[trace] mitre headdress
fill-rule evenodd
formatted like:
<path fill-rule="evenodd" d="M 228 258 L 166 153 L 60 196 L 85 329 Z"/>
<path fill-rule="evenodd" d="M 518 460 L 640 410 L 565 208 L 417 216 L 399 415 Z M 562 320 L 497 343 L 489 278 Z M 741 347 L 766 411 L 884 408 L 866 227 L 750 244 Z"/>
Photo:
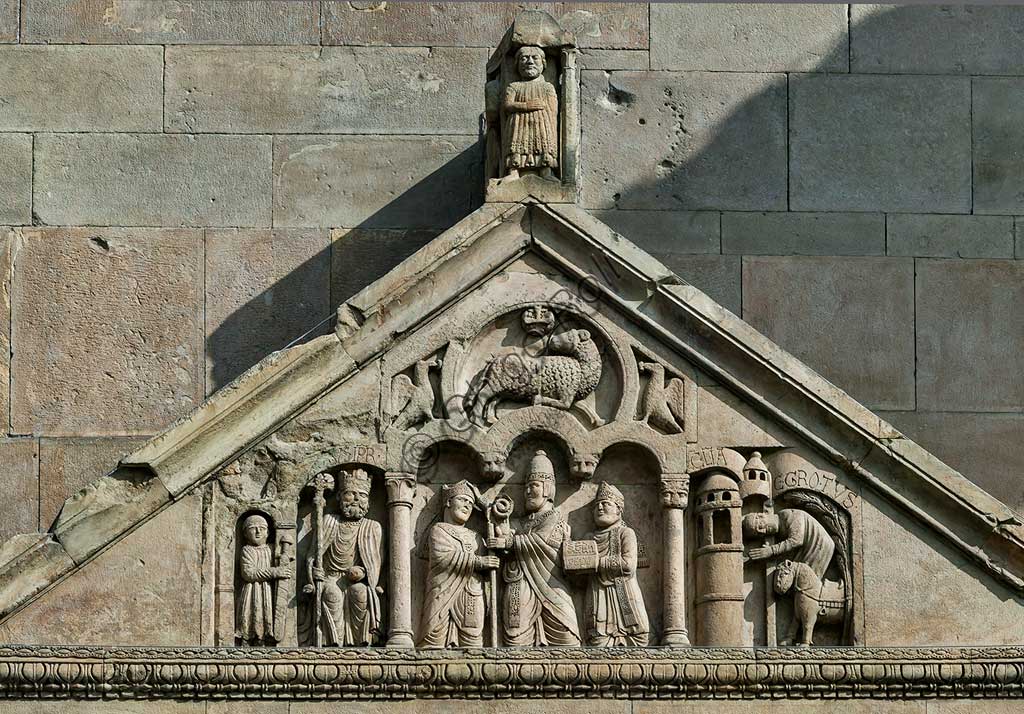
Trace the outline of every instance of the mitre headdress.
<path fill-rule="evenodd" d="M 623 512 L 625 503 L 623 494 L 614 486 L 603 480 L 599 485 L 595 501 L 609 500 L 615 503 L 618 507 L 620 514 Z"/>

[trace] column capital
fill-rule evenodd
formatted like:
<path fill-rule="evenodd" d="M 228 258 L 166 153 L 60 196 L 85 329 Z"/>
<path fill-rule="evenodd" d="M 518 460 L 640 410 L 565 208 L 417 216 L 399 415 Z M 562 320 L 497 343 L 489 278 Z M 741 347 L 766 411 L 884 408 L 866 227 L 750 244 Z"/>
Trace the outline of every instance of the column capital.
<path fill-rule="evenodd" d="M 405 506 L 411 508 L 417 480 L 415 474 L 403 472 L 386 472 L 385 477 L 385 485 L 387 490 L 388 506 Z"/>
<path fill-rule="evenodd" d="M 662 474 L 660 481 L 660 488 L 661 502 L 663 507 L 669 509 L 685 509 L 688 503 L 689 487 L 690 478 L 688 474 L 682 473 L 674 473 L 672 474 Z"/>

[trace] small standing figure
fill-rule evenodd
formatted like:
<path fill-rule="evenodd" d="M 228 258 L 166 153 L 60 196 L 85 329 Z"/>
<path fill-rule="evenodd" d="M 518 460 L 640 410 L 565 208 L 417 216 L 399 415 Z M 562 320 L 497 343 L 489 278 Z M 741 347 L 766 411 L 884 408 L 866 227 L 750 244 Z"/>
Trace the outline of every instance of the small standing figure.
<path fill-rule="evenodd" d="M 318 556 L 322 565 L 318 565 L 316 552 L 307 561 L 308 582 L 303 589 L 306 594 L 315 594 L 317 581 L 322 583 L 320 623 L 324 644 L 330 646 L 367 646 L 375 644 L 382 635 L 382 617 L 380 576 L 383 558 L 382 528 L 380 522 L 367 518 L 371 481 L 370 476 L 363 468 L 340 472 L 338 495 L 340 517 L 330 513 L 323 514 L 323 532 L 320 538 L 322 551 Z M 316 626 L 316 600 L 309 609 L 311 616 L 309 624 Z"/>
<path fill-rule="evenodd" d="M 637 576 L 639 560 L 639 545 L 636 532 L 623 521 L 624 497 L 618 489 L 606 482 L 601 482 L 594 503 L 593 516 L 597 530 L 586 535 L 586 540 L 597 541 L 598 572 L 590 577 L 585 602 L 585 623 L 588 646 L 610 647 L 619 646 L 647 646 L 650 626 Z"/>
<path fill-rule="evenodd" d="M 482 536 L 466 526 L 475 508 L 480 508 L 480 495 L 475 486 L 466 479 L 453 485 L 444 487 L 445 508 L 443 521 L 432 526 L 428 538 L 428 558 L 427 589 L 424 602 L 420 647 L 433 648 L 464 647 L 482 647 L 487 599 L 483 573 L 498 568 L 501 562 L 497 557 L 486 553 Z"/>
<path fill-rule="evenodd" d="M 241 643 L 256 646 L 276 644 L 274 623 L 273 582 L 290 577 L 288 567 L 274 567 L 271 546 L 267 543 L 269 528 L 266 518 L 260 515 L 251 515 L 243 522 L 243 534 L 246 542 L 241 551 L 241 577 L 243 582 L 237 603 L 236 626 L 236 636 Z"/>
<path fill-rule="evenodd" d="M 558 166 L 558 99 L 555 87 L 543 77 L 546 61 L 544 49 L 536 46 L 522 46 L 516 53 L 516 66 L 520 81 L 510 82 L 506 88 L 501 106 L 504 123 L 503 139 L 506 176 L 511 179 L 517 179 L 523 170 L 538 174 L 544 178 L 554 178 L 553 172 Z"/>

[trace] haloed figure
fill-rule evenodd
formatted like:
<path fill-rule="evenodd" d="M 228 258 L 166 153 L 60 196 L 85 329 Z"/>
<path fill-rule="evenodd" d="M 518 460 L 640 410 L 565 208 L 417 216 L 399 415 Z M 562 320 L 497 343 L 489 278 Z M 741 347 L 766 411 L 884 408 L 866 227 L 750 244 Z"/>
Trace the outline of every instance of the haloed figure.
<path fill-rule="evenodd" d="M 596 540 L 599 559 L 598 572 L 590 577 L 585 603 L 585 623 L 588 646 L 646 646 L 649 638 L 649 622 L 637 577 L 639 546 L 636 532 L 622 521 L 624 498 L 620 491 L 606 482 L 601 482 L 594 503 L 593 516 L 597 529 L 586 536 L 586 540 Z"/>
<path fill-rule="evenodd" d="M 272 593 L 272 583 L 276 580 L 289 577 L 288 569 L 284 567 L 274 567 L 272 550 L 267 541 L 269 533 L 268 521 L 262 515 L 251 515 L 243 522 L 243 533 L 245 544 L 242 549 L 240 574 L 243 582 L 237 604 L 236 623 L 236 636 L 242 643 L 252 645 L 276 645 L 274 638 L 274 607 Z"/>
<path fill-rule="evenodd" d="M 483 636 L 487 598 L 484 574 L 500 566 L 500 560 L 495 556 L 485 554 L 483 537 L 466 526 L 475 508 L 479 507 L 480 497 L 476 487 L 465 480 L 444 488 L 445 507 L 444 520 L 433 525 L 429 533 L 428 550 L 429 563 L 423 613 L 420 646 L 434 648 L 483 646 Z"/>

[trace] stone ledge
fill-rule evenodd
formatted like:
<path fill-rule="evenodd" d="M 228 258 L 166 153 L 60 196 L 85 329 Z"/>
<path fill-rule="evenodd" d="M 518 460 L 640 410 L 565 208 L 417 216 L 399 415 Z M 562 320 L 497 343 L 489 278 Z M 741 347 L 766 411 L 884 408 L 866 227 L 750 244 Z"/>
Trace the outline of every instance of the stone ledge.
<path fill-rule="evenodd" d="M 561 649 L 556 648 L 436 650 L 376 649 L 303 650 L 200 648 L 117 648 L 58 646 L 0 647 L 0 698 L 53 699 L 121 698 L 126 699 L 373 699 L 542 697 L 683 699 L 756 698 L 1024 698 L 1024 647 L 964 648 L 794 648 L 734 649 L 678 648 Z"/>

